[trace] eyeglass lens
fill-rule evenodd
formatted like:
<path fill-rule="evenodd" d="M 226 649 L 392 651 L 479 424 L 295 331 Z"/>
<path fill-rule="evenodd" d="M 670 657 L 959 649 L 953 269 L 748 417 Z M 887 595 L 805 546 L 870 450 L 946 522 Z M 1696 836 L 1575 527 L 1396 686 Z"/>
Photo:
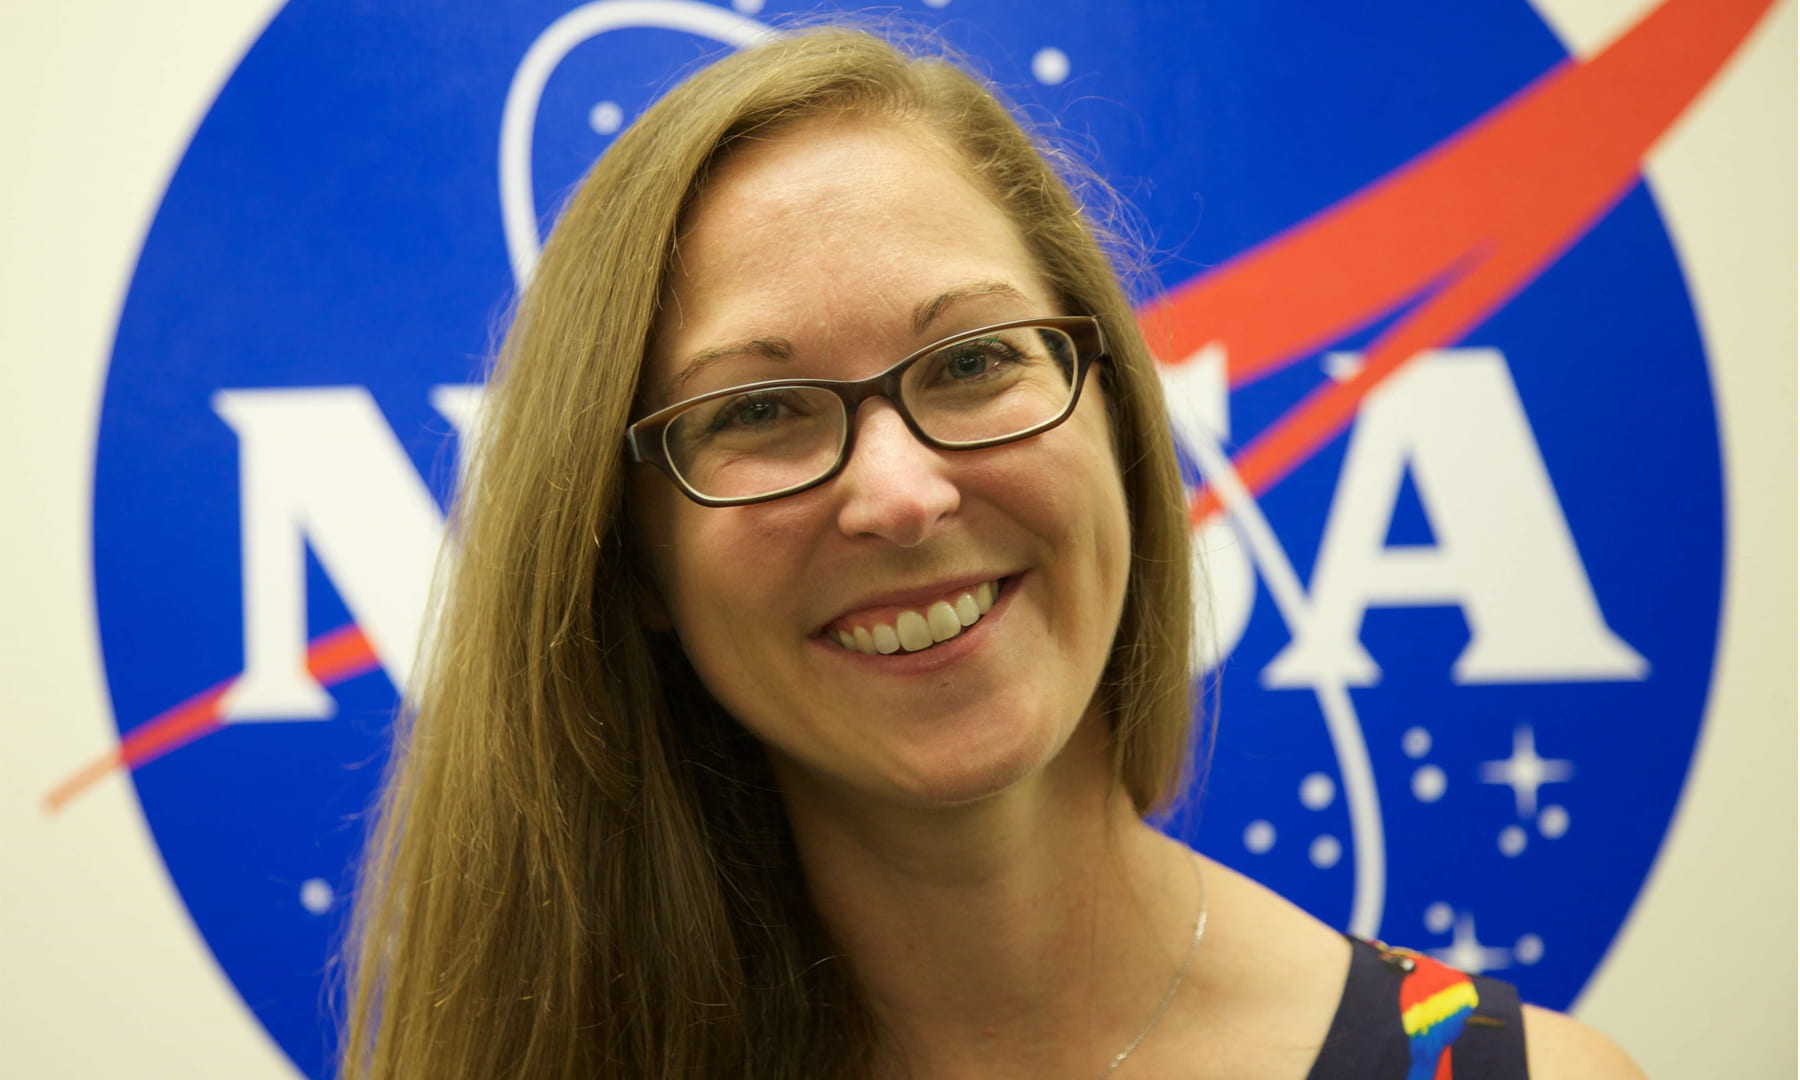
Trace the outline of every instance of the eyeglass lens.
<path fill-rule="evenodd" d="M 767 386 L 698 402 L 669 423 L 664 434 L 669 460 L 684 481 L 700 494 L 714 498 L 751 498 L 806 484 L 836 469 L 845 445 L 850 421 L 844 400 L 827 388 L 800 386 Z M 1051 327 L 1025 326 L 986 332 L 950 343 L 916 359 L 901 375 L 899 404 L 930 439 L 951 448 L 998 443 L 1053 421 L 1068 408 L 1074 389 L 1075 345 L 1067 333 Z"/>

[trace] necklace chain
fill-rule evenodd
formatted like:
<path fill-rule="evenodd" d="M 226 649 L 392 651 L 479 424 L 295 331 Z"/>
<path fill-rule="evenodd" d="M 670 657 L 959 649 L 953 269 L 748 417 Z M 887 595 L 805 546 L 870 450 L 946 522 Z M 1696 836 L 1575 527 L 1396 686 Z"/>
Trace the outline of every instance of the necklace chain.
<path fill-rule="evenodd" d="M 1196 880 L 1200 887 L 1200 905 L 1188 951 L 1161 1000 L 1145 1024 L 1124 1048 L 1111 1061 L 1101 1075 L 1102 1080 L 1113 1073 L 1138 1047 L 1157 1025 L 1185 979 L 1207 927 L 1208 913 L 1208 895 L 1199 857 L 1195 854 L 1193 866 Z"/>

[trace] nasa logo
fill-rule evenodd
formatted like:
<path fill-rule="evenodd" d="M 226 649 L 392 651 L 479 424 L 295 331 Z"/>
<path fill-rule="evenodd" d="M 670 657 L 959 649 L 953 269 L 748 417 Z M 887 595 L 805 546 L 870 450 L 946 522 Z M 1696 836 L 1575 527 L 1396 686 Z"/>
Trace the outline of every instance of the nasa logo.
<path fill-rule="evenodd" d="M 992 3 L 949 19 L 929 0 L 918 13 L 1084 140 L 1141 212 L 1164 257 L 1142 316 L 1162 360 L 1212 582 L 1208 618 L 1225 709 L 1204 794 L 1168 826 L 1336 924 L 1430 950 L 1469 970 L 1498 970 L 1537 1002 L 1566 1006 L 1603 955 L 1652 864 L 1691 758 L 1711 675 L 1722 580 L 1721 464 L 1706 362 L 1679 266 L 1636 163 L 1748 31 L 1766 2 L 1670 0 L 1605 54 L 1574 65 L 1524 0 L 1368 5 L 1312 20 L 1276 18 L 1255 5 Z M 218 961 L 298 1068 L 322 1077 L 333 1038 L 319 995 L 391 716 L 413 650 L 461 438 L 478 422 L 476 378 L 506 296 L 535 259 L 539 224 L 608 141 L 700 54 L 761 35 L 779 4 L 647 0 L 489 5 L 433 0 L 352 11 L 342 0 L 294 0 L 247 55 L 194 138 L 149 233 L 121 319 L 103 404 L 95 483 L 94 583 L 120 752 L 56 792 L 62 802 L 110 764 L 128 766 L 169 872 Z M 1607 92 L 1651 105 L 1615 116 Z M 1633 70 L 1657 72 L 1657 88 L 1628 86 Z"/>

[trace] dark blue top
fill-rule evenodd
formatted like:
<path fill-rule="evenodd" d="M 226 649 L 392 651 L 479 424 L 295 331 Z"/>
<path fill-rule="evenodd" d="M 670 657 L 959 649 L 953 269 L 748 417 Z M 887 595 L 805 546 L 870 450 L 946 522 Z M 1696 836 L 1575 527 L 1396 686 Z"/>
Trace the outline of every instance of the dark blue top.
<path fill-rule="evenodd" d="M 1324 1044 L 1307 1080 L 1525 1080 L 1527 1073 L 1522 1020 L 1517 992 L 1510 984 L 1481 976 L 1468 976 L 1421 954 L 1353 938 L 1353 956 L 1343 995 Z"/>

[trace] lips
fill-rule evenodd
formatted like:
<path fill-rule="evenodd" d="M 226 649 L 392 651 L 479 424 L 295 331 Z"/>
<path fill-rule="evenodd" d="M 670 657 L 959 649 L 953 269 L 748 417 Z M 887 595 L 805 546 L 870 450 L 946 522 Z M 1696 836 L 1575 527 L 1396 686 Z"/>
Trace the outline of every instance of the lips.
<path fill-rule="evenodd" d="M 889 655 L 901 652 L 918 652 L 954 638 L 979 621 L 990 610 L 1004 583 L 1004 578 L 949 590 L 942 596 L 918 606 L 894 606 L 870 609 L 839 618 L 825 628 L 824 636 L 846 650 L 867 655 Z"/>

